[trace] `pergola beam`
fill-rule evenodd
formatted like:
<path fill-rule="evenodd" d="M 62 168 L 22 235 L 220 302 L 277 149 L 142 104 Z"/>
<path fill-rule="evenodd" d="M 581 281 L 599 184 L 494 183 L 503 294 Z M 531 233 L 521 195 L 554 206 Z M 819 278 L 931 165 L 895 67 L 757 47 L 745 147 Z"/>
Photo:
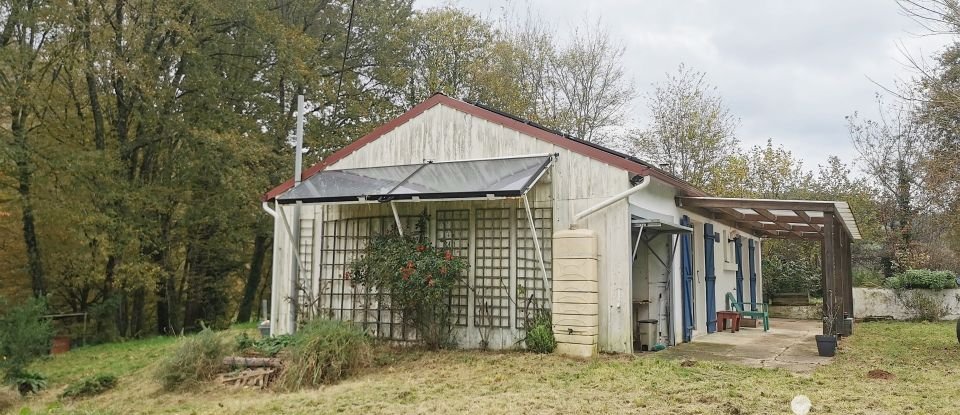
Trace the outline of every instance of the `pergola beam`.
<path fill-rule="evenodd" d="M 757 208 L 753 208 L 757 213 L 765 218 L 776 226 L 783 230 L 796 234 L 798 236 L 802 237 L 802 235 L 791 226 L 778 221 L 778 216 L 773 214 L 769 210 L 765 209 Z"/>
<path fill-rule="evenodd" d="M 774 209 L 832 212 L 836 209 L 833 202 L 813 201 L 801 201 L 757 199 L 716 198 L 707 197 L 678 197 L 678 202 L 681 207 L 728 208 Z"/>
<path fill-rule="evenodd" d="M 814 225 L 812 219 L 805 211 L 801 210 L 795 210 L 794 213 L 799 217 L 806 223 L 811 227 L 815 229 L 822 236 L 823 234 L 822 229 Z"/>

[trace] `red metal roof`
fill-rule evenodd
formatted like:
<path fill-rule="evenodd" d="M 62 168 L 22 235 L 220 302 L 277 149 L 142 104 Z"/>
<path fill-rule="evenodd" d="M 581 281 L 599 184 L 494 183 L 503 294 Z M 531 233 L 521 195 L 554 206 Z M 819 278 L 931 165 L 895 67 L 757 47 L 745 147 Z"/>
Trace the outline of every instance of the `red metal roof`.
<path fill-rule="evenodd" d="M 478 106 L 437 93 L 393 120 L 381 126 L 329 156 L 322 161 L 303 171 L 300 179 L 305 180 L 377 139 L 436 105 L 440 104 L 553 144 L 636 174 L 652 176 L 677 188 L 686 196 L 707 196 L 706 193 L 681 179 L 634 158 L 595 144 L 588 144 L 521 121 L 516 118 L 507 116 Z M 265 193 L 263 201 L 269 201 L 293 187 L 294 182 L 292 178 Z"/>

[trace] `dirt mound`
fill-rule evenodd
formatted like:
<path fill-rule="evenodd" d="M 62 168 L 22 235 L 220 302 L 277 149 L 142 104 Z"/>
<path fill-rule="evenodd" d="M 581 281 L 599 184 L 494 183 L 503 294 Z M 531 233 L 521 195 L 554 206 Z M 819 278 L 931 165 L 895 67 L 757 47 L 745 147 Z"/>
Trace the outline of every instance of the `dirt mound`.
<path fill-rule="evenodd" d="M 891 380 L 895 378 L 895 375 L 887 371 L 878 369 L 873 369 L 875 370 L 871 370 L 867 373 L 868 378 L 875 379 Z"/>

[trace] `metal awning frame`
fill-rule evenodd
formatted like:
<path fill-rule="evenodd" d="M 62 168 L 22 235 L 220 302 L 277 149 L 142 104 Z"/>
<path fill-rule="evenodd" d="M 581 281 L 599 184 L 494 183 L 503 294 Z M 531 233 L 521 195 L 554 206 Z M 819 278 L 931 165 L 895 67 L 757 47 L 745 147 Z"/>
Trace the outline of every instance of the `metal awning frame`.
<path fill-rule="evenodd" d="M 489 200 L 498 200 L 522 197 L 538 182 L 559 156 L 558 154 L 537 154 L 477 159 L 441 161 L 425 160 L 422 165 L 389 190 L 387 195 L 375 196 L 363 195 L 328 198 L 317 197 L 292 200 L 281 200 L 282 195 L 276 199 L 279 204 L 293 204 L 298 202 L 314 204 L 347 204 L 401 202 L 416 202 L 425 200 L 436 201 Z M 524 186 L 520 192 L 512 191 L 484 191 L 462 192 L 426 193 L 419 195 L 400 194 L 396 195 L 389 195 L 425 167 L 431 164 L 458 163 L 475 161 L 494 160 L 504 160 L 534 157 L 547 157 L 538 174 L 532 177 Z M 390 167 L 388 166 L 372 166 L 376 167 Z M 296 188 L 289 189 L 288 192 Z"/>

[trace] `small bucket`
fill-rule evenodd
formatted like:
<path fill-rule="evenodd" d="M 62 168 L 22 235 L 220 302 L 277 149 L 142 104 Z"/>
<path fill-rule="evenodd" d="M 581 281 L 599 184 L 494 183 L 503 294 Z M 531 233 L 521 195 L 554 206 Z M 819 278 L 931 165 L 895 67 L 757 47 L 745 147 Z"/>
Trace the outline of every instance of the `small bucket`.
<path fill-rule="evenodd" d="M 54 336 L 52 340 L 51 349 L 50 353 L 53 355 L 62 354 L 68 352 L 71 348 L 71 338 L 68 336 Z"/>

